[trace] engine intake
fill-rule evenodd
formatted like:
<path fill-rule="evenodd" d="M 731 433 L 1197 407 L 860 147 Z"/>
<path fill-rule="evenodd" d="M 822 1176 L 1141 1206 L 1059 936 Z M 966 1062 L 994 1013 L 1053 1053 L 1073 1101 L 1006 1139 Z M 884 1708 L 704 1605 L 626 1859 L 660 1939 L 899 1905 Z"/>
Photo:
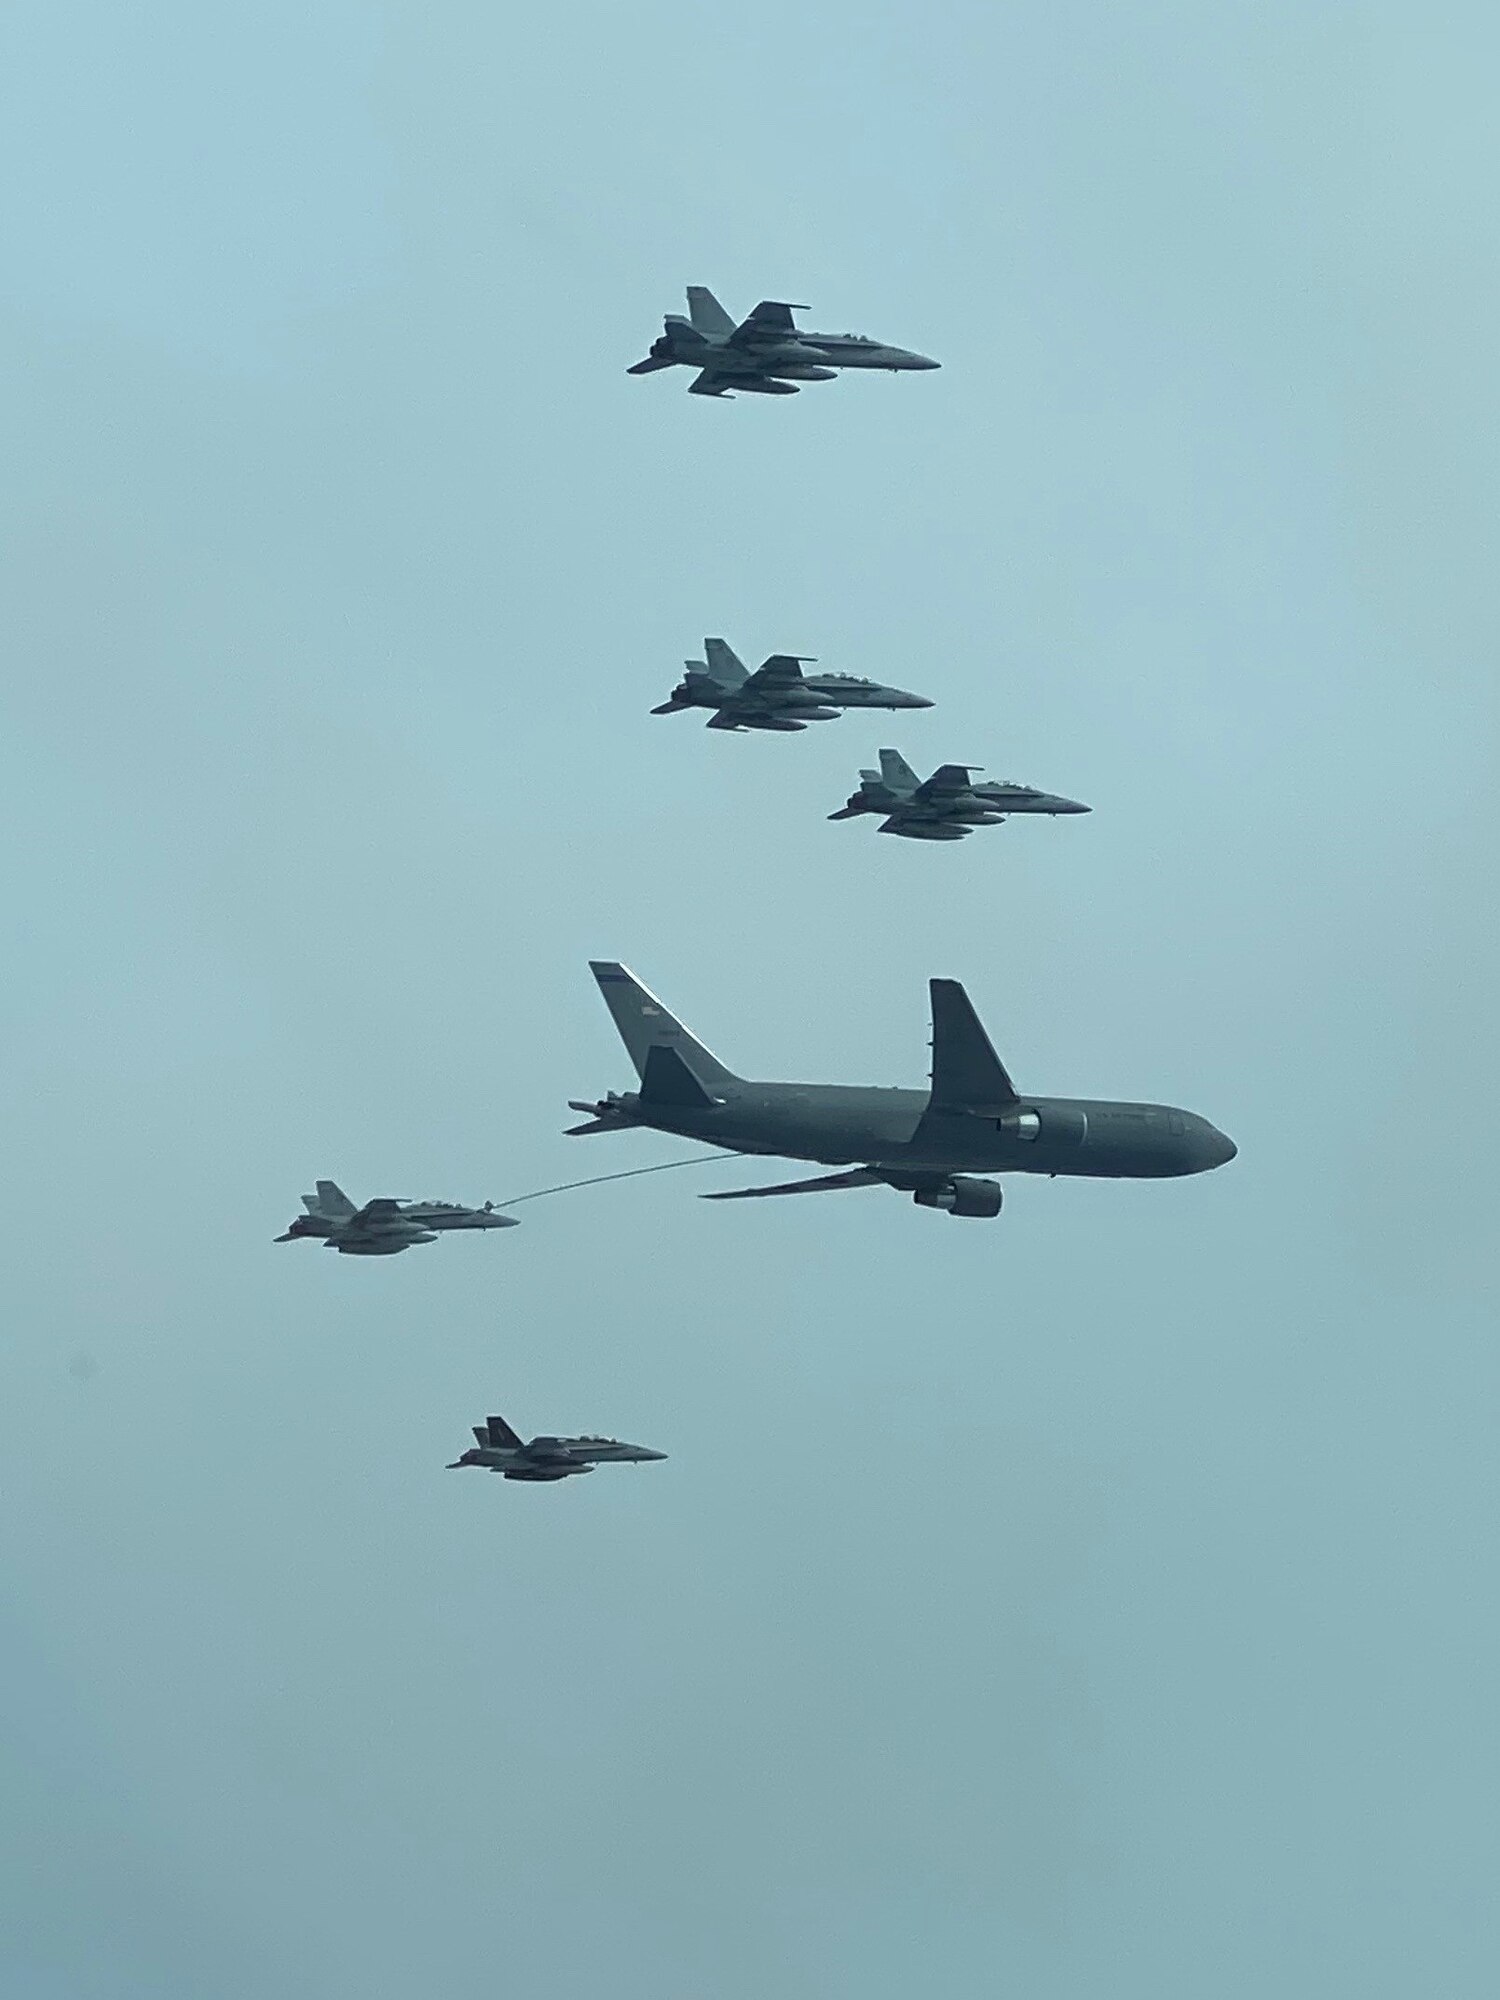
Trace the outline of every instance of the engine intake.
<path fill-rule="evenodd" d="M 1003 1201 L 1003 1191 L 999 1183 L 991 1180 L 967 1176 L 955 1176 L 936 1188 L 916 1190 L 913 1197 L 915 1204 L 945 1210 L 954 1217 L 993 1218 L 1000 1213 Z"/>

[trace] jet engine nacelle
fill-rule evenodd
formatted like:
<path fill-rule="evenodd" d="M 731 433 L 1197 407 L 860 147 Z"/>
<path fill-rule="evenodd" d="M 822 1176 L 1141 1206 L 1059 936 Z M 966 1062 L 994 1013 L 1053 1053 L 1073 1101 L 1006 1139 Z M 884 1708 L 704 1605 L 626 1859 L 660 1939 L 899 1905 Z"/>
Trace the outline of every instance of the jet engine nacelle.
<path fill-rule="evenodd" d="M 1041 1110 L 1026 1107 L 1006 1113 L 996 1121 L 996 1129 L 1006 1137 L 1031 1142 L 1042 1140 L 1053 1146 L 1082 1146 L 1088 1135 L 1087 1112 L 1075 1105 L 1050 1105 Z"/>
<path fill-rule="evenodd" d="M 917 1190 L 913 1198 L 916 1204 L 945 1210 L 954 1217 L 993 1218 L 1000 1213 L 1003 1201 L 1003 1191 L 999 1182 L 968 1176 L 956 1176 L 938 1188 Z"/>

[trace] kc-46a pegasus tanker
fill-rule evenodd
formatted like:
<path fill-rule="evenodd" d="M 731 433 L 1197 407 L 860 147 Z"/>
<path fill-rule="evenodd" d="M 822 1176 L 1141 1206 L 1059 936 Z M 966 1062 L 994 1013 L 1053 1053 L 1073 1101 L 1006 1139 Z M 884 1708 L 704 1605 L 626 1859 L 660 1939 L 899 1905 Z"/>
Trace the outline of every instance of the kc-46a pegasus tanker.
<path fill-rule="evenodd" d="M 797 328 L 792 315 L 805 308 L 778 301 L 762 301 L 737 325 L 709 290 L 692 285 L 686 289 L 690 316 L 667 314 L 662 335 L 653 343 L 647 357 L 626 371 L 640 376 L 680 364 L 700 371 L 688 388 L 692 394 L 720 397 L 731 391 L 782 396 L 795 394 L 800 384 L 831 379 L 841 370 L 930 371 L 941 365 L 925 356 L 856 334 L 819 334 Z"/>
<path fill-rule="evenodd" d="M 995 1217 L 1003 1204 L 998 1174 L 1156 1179 L 1201 1173 L 1234 1159 L 1235 1143 L 1200 1115 L 1164 1104 L 1047 1098 L 1017 1091 L 958 981 L 931 980 L 932 1071 L 929 1091 L 750 1081 L 726 1069 L 622 964 L 596 961 L 590 966 L 640 1079 L 639 1090 L 571 1106 L 590 1115 L 574 1135 L 644 1126 L 730 1150 L 841 1165 L 832 1175 L 707 1196 L 721 1200 L 885 1185 L 909 1193 L 917 1205 L 967 1217 Z"/>

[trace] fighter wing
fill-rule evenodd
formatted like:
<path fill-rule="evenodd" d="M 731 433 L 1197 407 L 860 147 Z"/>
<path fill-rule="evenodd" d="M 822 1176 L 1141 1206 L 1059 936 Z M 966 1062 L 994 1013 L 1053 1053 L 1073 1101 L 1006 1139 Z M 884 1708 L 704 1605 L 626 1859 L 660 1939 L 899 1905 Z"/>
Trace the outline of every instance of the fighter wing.
<path fill-rule="evenodd" d="M 802 660 L 813 656 L 772 655 L 742 683 L 736 694 L 772 694 L 798 687 L 803 681 Z"/>
<path fill-rule="evenodd" d="M 706 367 L 694 379 L 689 386 L 689 393 L 697 395 L 712 396 L 722 396 L 731 388 L 733 378 Z"/>
<path fill-rule="evenodd" d="M 399 1202 L 393 1199 L 381 1198 L 368 1202 L 354 1214 L 348 1226 L 360 1231 L 378 1232 L 398 1227 L 404 1220 Z"/>
<path fill-rule="evenodd" d="M 977 1016 L 961 983 L 950 979 L 930 980 L 932 1020 L 932 1082 L 929 1112 L 996 1116 L 1014 1106 L 1019 1100 L 1013 1084 Z"/>
<path fill-rule="evenodd" d="M 808 308 L 778 301 L 761 301 L 729 337 L 729 346 L 753 349 L 757 346 L 778 344 L 789 338 L 795 338 L 798 332 L 792 318 L 793 312 Z"/>
<path fill-rule="evenodd" d="M 915 800 L 923 804 L 942 804 L 954 797 L 966 793 L 971 787 L 971 769 L 951 764 L 944 764 L 916 788 Z"/>

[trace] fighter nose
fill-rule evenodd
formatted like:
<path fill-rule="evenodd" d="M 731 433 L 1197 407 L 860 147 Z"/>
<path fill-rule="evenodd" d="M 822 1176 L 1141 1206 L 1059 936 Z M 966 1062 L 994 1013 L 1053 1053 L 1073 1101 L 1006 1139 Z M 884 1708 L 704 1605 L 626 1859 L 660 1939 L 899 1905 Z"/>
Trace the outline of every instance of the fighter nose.
<path fill-rule="evenodd" d="M 904 694 L 899 705 L 905 708 L 916 710 L 929 709 L 936 705 L 931 699 L 912 694 Z"/>
<path fill-rule="evenodd" d="M 908 358 L 908 366 L 915 370 L 924 371 L 930 371 L 939 369 L 941 365 L 937 360 L 915 353 L 909 353 Z"/>

